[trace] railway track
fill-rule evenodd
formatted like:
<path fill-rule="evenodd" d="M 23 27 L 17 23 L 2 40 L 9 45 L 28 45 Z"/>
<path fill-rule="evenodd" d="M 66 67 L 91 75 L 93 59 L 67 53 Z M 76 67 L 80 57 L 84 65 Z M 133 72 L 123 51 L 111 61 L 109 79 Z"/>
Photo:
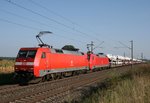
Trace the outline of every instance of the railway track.
<path fill-rule="evenodd" d="M 0 92 L 0 99 L 2 103 L 28 103 L 26 102 L 35 103 L 57 103 L 63 103 L 64 100 L 70 95 L 74 94 L 74 93 L 77 89 L 82 88 L 86 86 L 100 82 L 107 78 L 111 77 L 111 75 L 112 71 L 120 73 L 123 73 L 129 70 L 131 68 L 127 67 L 118 67 L 120 68 L 115 68 L 101 71 L 88 73 L 89 74 L 83 74 L 76 76 L 71 77 L 58 80 L 46 82 L 43 83 L 26 86 L 18 86 L 13 88 L 5 89 L 1 89 Z"/>
<path fill-rule="evenodd" d="M 0 86 L 0 92 L 7 89 L 18 87 L 18 84 L 14 84 L 16 85 L 8 85 Z"/>

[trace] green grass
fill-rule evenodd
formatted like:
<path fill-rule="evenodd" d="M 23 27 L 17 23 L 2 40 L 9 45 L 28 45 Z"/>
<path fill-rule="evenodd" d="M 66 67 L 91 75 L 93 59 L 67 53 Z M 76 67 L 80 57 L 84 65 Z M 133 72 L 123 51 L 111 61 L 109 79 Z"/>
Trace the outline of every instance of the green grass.
<path fill-rule="evenodd" d="M 82 100 L 81 103 L 150 103 L 150 64 L 147 64 L 140 66 L 137 68 L 133 68 L 132 70 L 125 74 L 121 76 L 114 75 L 113 78 L 109 79 L 108 79 L 103 83 L 95 90 L 91 90 L 94 91 L 87 97 Z"/>

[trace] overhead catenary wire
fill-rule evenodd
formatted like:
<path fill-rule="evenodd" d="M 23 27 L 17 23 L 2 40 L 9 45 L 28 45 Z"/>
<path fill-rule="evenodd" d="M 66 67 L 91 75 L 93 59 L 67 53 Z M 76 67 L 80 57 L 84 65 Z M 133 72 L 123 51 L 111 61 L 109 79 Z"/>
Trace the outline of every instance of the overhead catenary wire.
<path fill-rule="evenodd" d="M 40 31 L 38 30 L 42 31 L 41 30 L 40 28 L 37 28 L 26 25 L 14 22 L 4 19 L 0 18 L 0 21 L 7 22 L 8 23 L 17 25 L 25 28 L 37 30 Z"/>
<path fill-rule="evenodd" d="M 28 0 L 28 1 L 37 6 L 42 8 L 47 11 L 63 19 L 66 21 L 70 22 L 71 24 L 81 27 L 83 27 L 77 23 L 76 23 L 73 21 L 57 13 L 53 11 L 38 3 L 32 0 Z M 87 34 L 78 30 L 75 29 L 73 30 L 82 34 L 87 35 Z M 96 39 L 97 41 L 101 42 L 99 39 L 92 36 L 92 38 Z M 97 36 L 97 33 L 93 33 L 96 34 Z M 87 28 L 87 30 L 88 30 L 88 29 Z"/>
<path fill-rule="evenodd" d="M 78 42 L 86 44 L 86 42 L 79 40 L 76 40 L 72 38 L 68 38 L 71 40 L 77 42 L 78 41 Z M 69 37 L 62 35 L 60 35 L 56 33 L 52 33 L 55 34 L 57 35 L 55 36 L 58 36 L 65 39 Z"/>
<path fill-rule="evenodd" d="M 35 5 L 44 9 L 49 12 L 50 12 L 55 15 L 65 20 L 66 21 L 67 21 L 73 24 L 74 25 L 78 25 L 78 24 L 70 20 L 70 19 L 63 16 L 51 10 L 40 4 L 32 0 L 27 0 L 30 2 Z"/>
<path fill-rule="evenodd" d="M 120 44 L 129 49 L 130 49 L 132 48 L 126 45 L 120 41 L 118 41 Z"/>
<path fill-rule="evenodd" d="M 72 24 L 83 28 L 84 27 L 75 22 L 64 16 L 62 16 L 62 15 L 57 13 L 42 5 L 32 0 L 28 0 L 28 1 L 37 6 L 42 8 L 47 11 L 61 18 L 66 21 L 71 23 Z M 83 32 L 77 30 L 77 32 L 83 33 Z M 98 35 L 99 34 L 94 32 L 94 34 Z M 96 38 L 98 42 L 100 40 Z M 89 30 L 89 29 L 90 28 L 86 29 Z M 86 33 L 84 33 L 84 34 L 85 34 Z"/>
<path fill-rule="evenodd" d="M 56 27 L 49 24 L 44 23 L 36 20 L 35 19 L 31 19 L 17 14 L 13 13 L 12 12 L 1 9 L 0 10 L 1 11 L 8 14 L 12 15 L 25 20 L 25 19 L 31 22 L 37 23 L 44 26 L 53 28 L 59 30 L 66 32 L 68 32 L 64 30 Z"/>
<path fill-rule="evenodd" d="M 93 48 L 93 50 L 97 48 L 101 48 L 100 47 L 104 42 L 103 40 L 102 42 Z"/>
<path fill-rule="evenodd" d="M 5 10 L 0 9 L 0 11 L 1 11 L 8 14 L 18 17 L 22 19 L 25 19 L 31 22 L 38 23 L 44 26 L 49 27 L 56 28 L 54 29 L 60 30 L 64 32 L 68 32 L 66 31 L 53 26 L 40 22 L 33 19 L 32 19 L 22 16 L 19 15 Z M 36 30 L 42 30 L 40 29 L 29 26 L 17 23 L 4 19 L 2 19 L 0 20 L 6 22 L 20 26 L 29 28 L 29 29 L 33 29 L 34 28 Z M 58 37 L 66 39 L 67 38 L 69 38 L 67 36 L 63 36 L 58 34 L 56 36 L 58 35 Z M 69 39 L 77 42 L 77 41 L 82 43 L 86 43 L 85 42 L 78 40 L 72 39 L 74 38 L 70 38 Z M 55 32 L 54 34 L 56 34 Z M 32 28 L 30 28 L 30 27 L 31 27 Z"/>
<path fill-rule="evenodd" d="M 73 29 L 73 28 L 69 26 L 57 21 L 54 19 L 48 17 L 39 13 L 27 8 L 20 5 L 16 3 L 11 1 L 12 0 L 4 0 L 12 4 L 13 5 L 14 5 L 27 11 L 37 15 L 46 19 L 54 22 L 67 28 L 72 29 Z"/>
<path fill-rule="evenodd" d="M 0 18 L 0 21 L 6 22 L 10 24 L 12 24 L 26 28 L 34 30 L 42 31 L 41 30 L 40 28 L 37 28 L 25 25 L 18 23 L 14 22 L 4 19 Z M 66 39 L 68 37 L 60 35 L 57 37 L 60 37 Z M 86 42 L 80 41 L 78 39 L 78 42 L 84 43 Z M 77 41 L 77 40 L 70 38 L 72 39 L 69 40 Z M 56 36 L 59 34 L 53 33 L 57 35 Z"/>
<path fill-rule="evenodd" d="M 8 2 L 8 3 L 12 3 L 11 4 L 23 9 L 27 11 L 37 15 L 51 21 L 63 26 L 73 31 L 75 31 L 87 37 L 89 36 L 94 39 L 98 41 L 101 41 L 99 40 L 96 38 L 95 38 L 92 36 L 86 33 L 80 31 L 74 28 L 69 26 L 54 19 L 52 19 L 46 16 L 32 10 L 22 6 L 16 3 L 11 1 L 12 0 L 4 0 Z"/>
<path fill-rule="evenodd" d="M 36 19 L 31 19 L 17 14 L 13 13 L 12 12 L 1 9 L 0 10 L 1 11 L 10 15 L 15 16 L 22 19 L 25 19 L 31 22 L 38 23 L 47 27 L 48 26 L 50 26 L 46 24 L 35 20 Z M 51 27 L 53 27 L 52 25 Z"/>

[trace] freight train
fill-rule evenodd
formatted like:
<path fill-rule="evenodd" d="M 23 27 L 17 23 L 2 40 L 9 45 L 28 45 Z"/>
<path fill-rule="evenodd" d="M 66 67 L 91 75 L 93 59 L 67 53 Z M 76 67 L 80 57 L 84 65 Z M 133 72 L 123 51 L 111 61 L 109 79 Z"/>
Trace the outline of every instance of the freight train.
<path fill-rule="evenodd" d="M 85 73 L 88 71 L 96 71 L 97 69 L 106 68 L 110 68 L 111 63 L 115 62 L 114 61 L 112 58 L 112 57 L 99 53 L 100 54 L 95 54 L 91 51 L 86 52 L 88 53 L 81 52 L 77 49 L 72 50 L 62 49 L 55 49 L 48 45 L 43 43 L 43 41 L 39 38 L 45 33 L 50 33 L 52 32 L 43 31 L 45 32 L 40 32 L 36 37 L 41 43 L 40 42 L 39 47 L 32 47 L 20 48 L 20 49 L 16 58 L 15 65 L 15 77 L 18 82 L 19 80 L 19 83 L 32 81 L 40 79 L 39 80 L 41 81 L 59 78 L 61 78 L 65 76 L 79 74 L 80 72 Z"/>

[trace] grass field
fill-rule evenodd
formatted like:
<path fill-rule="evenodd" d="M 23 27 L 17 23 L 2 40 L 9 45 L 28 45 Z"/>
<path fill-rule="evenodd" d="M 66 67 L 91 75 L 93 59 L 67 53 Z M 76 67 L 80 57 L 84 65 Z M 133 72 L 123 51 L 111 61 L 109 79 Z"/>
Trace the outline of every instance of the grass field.
<path fill-rule="evenodd" d="M 14 60 L 0 60 L 0 73 L 10 73 L 14 72 Z"/>
<path fill-rule="evenodd" d="M 133 68 L 133 70 L 132 70 L 126 74 L 121 76 L 115 76 L 111 79 L 104 83 L 103 86 L 94 91 L 93 91 L 91 95 L 84 99 L 83 99 L 82 103 L 150 103 L 150 64 L 145 64 L 147 65 L 143 65 L 137 68 Z"/>

